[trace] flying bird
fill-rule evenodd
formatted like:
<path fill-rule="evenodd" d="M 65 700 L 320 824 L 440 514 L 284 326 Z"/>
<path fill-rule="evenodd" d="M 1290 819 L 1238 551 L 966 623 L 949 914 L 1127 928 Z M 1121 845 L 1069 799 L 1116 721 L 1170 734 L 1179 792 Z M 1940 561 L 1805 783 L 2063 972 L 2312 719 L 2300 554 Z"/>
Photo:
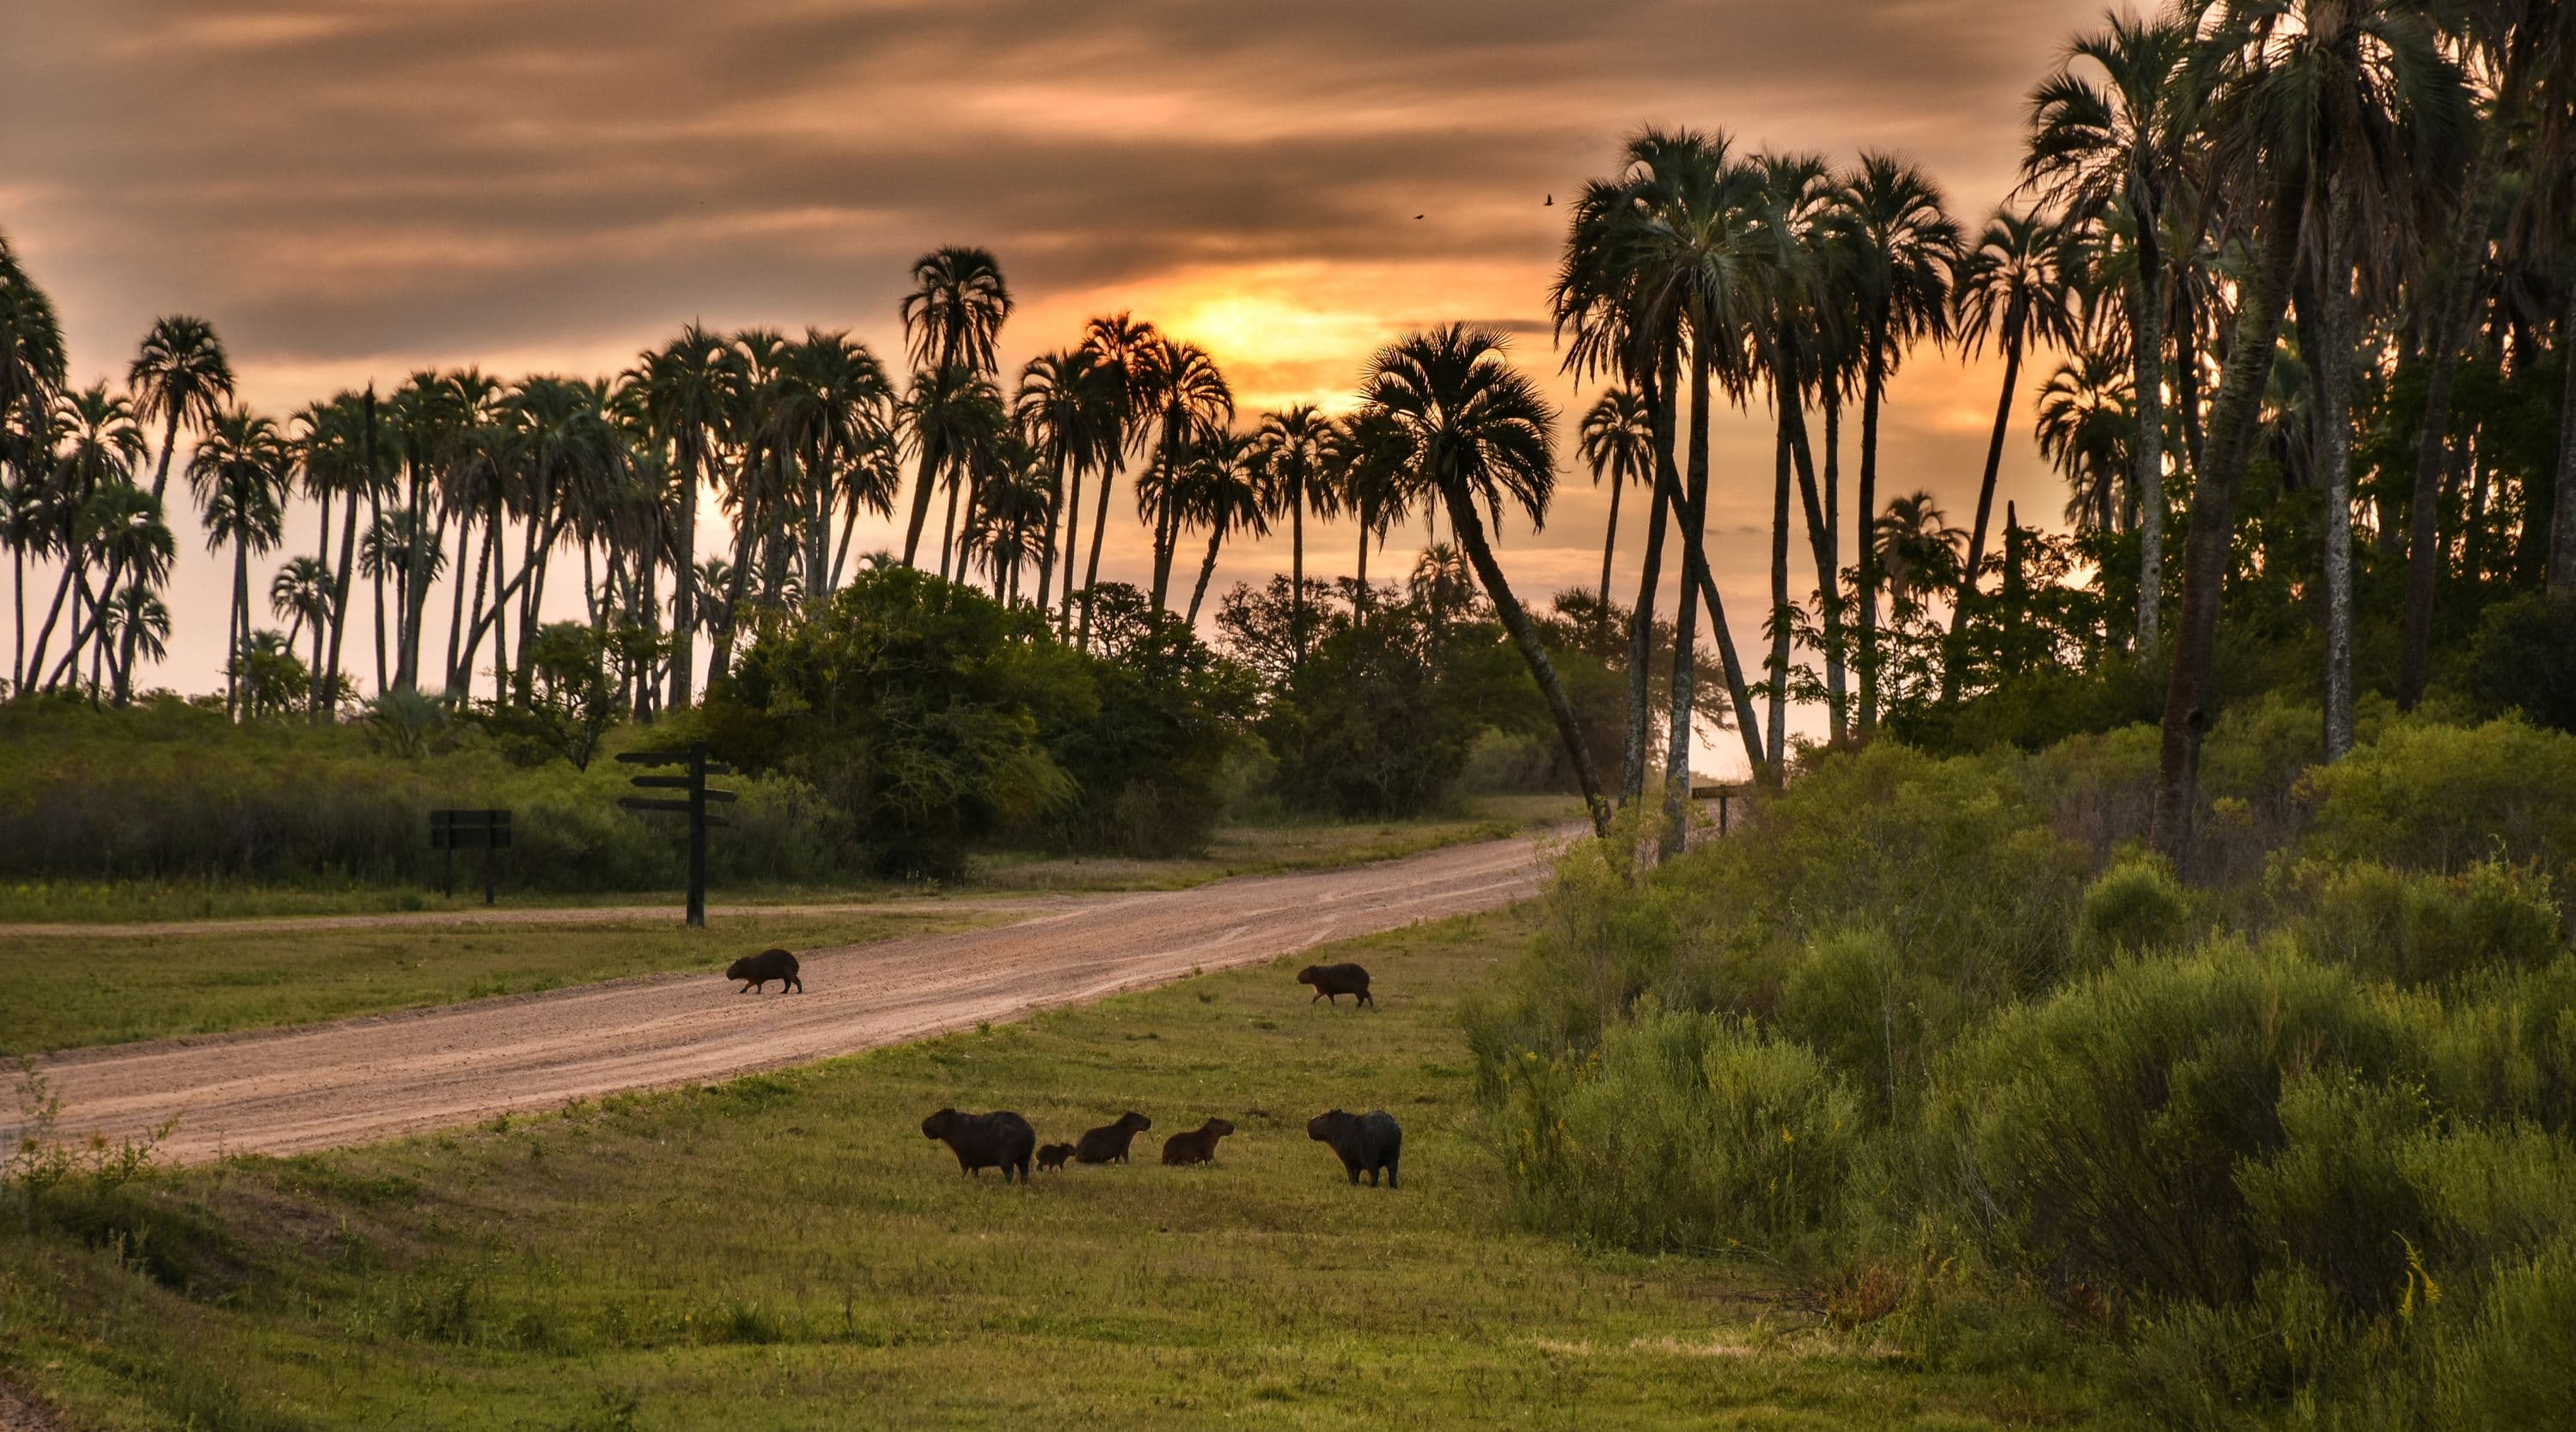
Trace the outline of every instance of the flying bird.
<path fill-rule="evenodd" d="M 1542 207 L 1552 207 L 1553 201 L 1552 193 L 1547 195 Z"/>
<path fill-rule="evenodd" d="M 1421 220 L 1425 218 L 1425 215 L 1419 213 L 1413 217 L 1417 220 Z"/>

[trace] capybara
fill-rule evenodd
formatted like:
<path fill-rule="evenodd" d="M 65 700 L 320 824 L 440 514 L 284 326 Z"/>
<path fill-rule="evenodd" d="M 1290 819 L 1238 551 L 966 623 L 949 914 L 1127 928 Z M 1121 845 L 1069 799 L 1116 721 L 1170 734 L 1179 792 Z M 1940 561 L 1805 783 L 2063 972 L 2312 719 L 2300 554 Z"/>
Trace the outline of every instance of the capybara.
<path fill-rule="evenodd" d="M 1006 1183 L 1011 1181 L 1015 1170 L 1022 1181 L 1028 1178 L 1036 1136 L 1031 1125 L 1017 1112 L 999 1111 L 982 1114 L 967 1114 L 945 1107 L 922 1121 L 924 1137 L 945 1141 L 955 1154 L 963 1171 L 973 1177 L 986 1167 L 1001 1167 Z"/>
<path fill-rule="evenodd" d="M 1221 1118 L 1211 1118 L 1199 1128 L 1171 1136 L 1164 1145 L 1161 1160 L 1167 1166 L 1187 1165 L 1214 1161 L 1218 1140 L 1236 1131 L 1231 1123 Z"/>
<path fill-rule="evenodd" d="M 1335 1109 L 1311 1119 L 1308 1128 L 1311 1140 L 1326 1142 L 1340 1156 L 1352 1184 L 1357 1186 L 1364 1171 L 1373 1187 L 1382 1168 L 1388 1189 L 1397 1187 L 1402 1134 L 1398 1121 L 1381 1109 L 1359 1116 Z"/>
<path fill-rule="evenodd" d="M 1040 1147 L 1036 1152 L 1037 1167 L 1042 1171 L 1054 1171 L 1061 1172 L 1067 1159 L 1074 1154 L 1074 1146 L 1066 1144 L 1051 1144 Z"/>
<path fill-rule="evenodd" d="M 1297 983 L 1314 986 L 1317 996 L 1336 1004 L 1339 994 L 1349 993 L 1355 996 L 1355 1005 L 1375 1005 L 1370 989 L 1370 976 L 1362 966 L 1352 962 L 1328 966 L 1310 965 L 1297 974 Z"/>
<path fill-rule="evenodd" d="M 732 962 L 726 972 L 726 979 L 746 981 L 742 992 L 750 992 L 774 979 L 781 983 L 783 995 L 792 987 L 797 992 L 803 991 L 799 970 L 799 962 L 791 952 L 781 948 L 774 948 L 756 955 L 740 958 Z"/>
<path fill-rule="evenodd" d="M 1135 1134 L 1151 1127 L 1151 1120 L 1137 1112 L 1128 1111 L 1112 1124 L 1094 1128 L 1082 1134 L 1075 1148 L 1075 1159 L 1082 1164 L 1129 1163 L 1130 1145 Z"/>

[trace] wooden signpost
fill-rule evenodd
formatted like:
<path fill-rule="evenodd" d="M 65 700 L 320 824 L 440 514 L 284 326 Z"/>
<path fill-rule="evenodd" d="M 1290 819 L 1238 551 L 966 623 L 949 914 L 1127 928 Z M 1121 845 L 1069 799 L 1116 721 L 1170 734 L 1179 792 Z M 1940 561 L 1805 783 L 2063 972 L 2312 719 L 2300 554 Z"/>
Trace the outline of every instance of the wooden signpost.
<path fill-rule="evenodd" d="M 631 781 L 640 788 L 685 791 L 685 798 L 622 797 L 617 804 L 632 811 L 681 813 L 689 816 L 687 925 L 693 929 L 705 926 L 706 828 L 729 824 L 722 816 L 707 813 L 708 803 L 732 803 L 738 798 L 734 792 L 707 788 L 708 775 L 733 775 L 732 767 L 708 761 L 705 742 L 694 742 L 684 750 L 632 752 L 617 755 L 620 763 L 650 766 L 686 766 L 686 774 L 636 776 Z"/>
<path fill-rule="evenodd" d="M 507 809 L 437 809 L 430 812 L 431 847 L 444 853 L 443 893 L 452 897 L 454 886 L 454 852 L 458 849 L 482 849 L 486 905 L 496 904 L 497 879 L 494 852 L 512 847 L 512 812 Z"/>

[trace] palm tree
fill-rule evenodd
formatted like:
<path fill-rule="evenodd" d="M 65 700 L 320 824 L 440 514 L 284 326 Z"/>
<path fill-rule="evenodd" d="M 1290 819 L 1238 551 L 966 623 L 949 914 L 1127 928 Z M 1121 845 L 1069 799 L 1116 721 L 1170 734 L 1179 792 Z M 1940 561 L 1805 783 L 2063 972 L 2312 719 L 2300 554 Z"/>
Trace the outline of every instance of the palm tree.
<path fill-rule="evenodd" d="M 138 657 L 156 662 L 166 659 L 171 620 L 167 606 L 152 587 L 139 580 L 122 587 L 110 598 L 102 615 L 105 628 L 123 654 L 117 668 L 115 702 L 121 706 L 131 703 L 133 663 Z M 167 536 L 166 524 L 161 531 Z"/>
<path fill-rule="evenodd" d="M 1015 305 L 995 256 L 981 248 L 950 246 L 922 256 L 912 266 L 913 287 L 904 297 L 900 311 L 914 368 L 947 385 L 946 370 L 962 366 L 974 375 L 991 376 L 996 368 L 996 335 Z M 919 437 L 920 464 L 904 551 L 905 565 L 914 565 L 934 482 L 955 456 Z M 954 518 L 954 489 L 952 485 L 951 523 Z"/>
<path fill-rule="evenodd" d="M 798 456 L 801 471 L 804 589 L 809 599 L 827 598 L 833 587 L 831 524 L 835 509 L 892 515 L 894 494 L 862 460 L 892 439 L 892 393 L 882 366 L 869 349 L 842 333 L 808 329 L 804 342 L 790 347 L 784 367 L 785 392 L 777 418 L 784 449 Z M 852 464 L 845 475 L 839 470 L 844 461 Z"/>
<path fill-rule="evenodd" d="M 2030 139 L 2022 167 L 2022 186 L 2055 207 L 2069 230 L 2119 214 L 2135 247 L 2135 262 L 2123 286 L 2132 360 L 2137 432 L 2129 446 L 2135 466 L 2133 485 L 2142 515 L 2136 640 L 2140 651 L 2153 652 L 2159 643 L 2163 561 L 2163 322 L 2166 267 L 2162 251 L 2163 222 L 2183 152 L 2191 140 L 2196 95 L 2182 73 L 2193 44 L 2191 23 L 2180 16 L 2146 20 L 2113 12 L 2103 30 L 2079 36 L 2069 48 L 2069 65 L 2043 82 L 2030 97 Z M 2076 71 L 2076 62 L 2089 62 L 2100 74 L 2098 81 Z"/>
<path fill-rule="evenodd" d="M 177 435 L 183 426 L 200 431 L 210 428 L 223 407 L 234 398 L 234 378 L 226 353 L 210 322 L 193 316 L 177 315 L 159 319 L 148 333 L 128 370 L 127 385 L 135 395 L 139 421 L 163 420 L 165 432 L 151 492 L 157 498 L 165 496 Z"/>
<path fill-rule="evenodd" d="M 1961 255 L 1960 232 L 1945 212 L 1939 190 L 1918 170 L 1884 154 L 1866 153 L 1845 186 L 1860 299 L 1863 412 L 1857 506 L 1866 519 L 1875 513 L 1879 419 L 1885 387 L 1910 344 L 1925 339 L 1939 344 L 1949 335 L 1949 293 Z M 1879 582 L 1873 546 L 1864 540 L 1859 552 L 1860 733 L 1865 737 L 1875 730 L 1878 701 L 1877 597 Z"/>
<path fill-rule="evenodd" d="M 1265 537 L 1269 530 L 1262 469 L 1265 453 L 1261 436 L 1219 432 L 1191 445 L 1183 461 L 1177 501 L 1179 527 L 1203 525 L 1209 530 L 1209 543 L 1185 617 L 1185 624 L 1194 627 L 1223 541 L 1237 531 Z"/>
<path fill-rule="evenodd" d="M 27 556 L 46 550 L 53 521 L 46 491 L 32 474 L 16 470 L 14 462 L 10 473 L 0 474 L 0 542 L 11 551 L 14 640 L 10 695 L 23 695 L 26 681 L 25 572 Z"/>
<path fill-rule="evenodd" d="M 65 558 L 64 571 L 26 677 L 33 681 L 42 670 L 49 640 L 68 593 L 72 625 L 61 670 L 77 672 L 79 654 L 99 637 L 98 613 L 117 576 L 112 564 L 95 590 L 89 582 L 90 563 L 110 564 L 115 560 L 99 540 L 95 516 L 99 494 L 132 486 L 135 470 L 147 448 L 128 402 L 101 383 L 60 396 L 54 403 L 49 429 L 60 437 L 61 447 L 53 456 L 52 507 L 62 529 L 54 545 Z"/>
<path fill-rule="evenodd" d="M 1112 487 L 1127 453 L 1143 441 L 1147 432 L 1144 365 L 1147 353 L 1162 341 L 1152 325 L 1124 313 L 1093 318 L 1087 323 L 1082 347 L 1096 358 L 1108 393 L 1109 416 L 1102 426 L 1102 447 L 1098 460 L 1101 476 L 1090 549 L 1086 560 L 1083 607 L 1076 639 L 1077 649 L 1088 650 L 1092 605 L 1089 593 L 1097 584 Z"/>
<path fill-rule="evenodd" d="M 1381 545 L 1391 527 L 1408 519 L 1420 492 L 1420 475 L 1412 465 L 1413 452 L 1407 435 L 1387 415 L 1362 409 L 1332 424 L 1324 439 L 1322 458 L 1337 507 L 1351 513 L 1359 528 L 1354 582 L 1355 610 L 1364 616 L 1369 605 L 1368 557 L 1372 542 Z"/>
<path fill-rule="evenodd" d="M 2455 93 L 2456 69 L 2426 43 L 2430 34 L 2392 4 L 2278 2 L 2229 11 L 2192 50 L 2187 81 L 2211 99 L 2206 123 L 2215 171 L 2233 180 L 2226 212 L 2254 240 L 2255 254 L 2240 276 L 2232 342 L 2211 411 L 2201 471 L 2193 485 L 2183 565 L 2182 603 L 2164 710 L 2151 830 L 2152 844 L 2179 867 L 2187 865 L 2196 810 L 2199 739 L 2208 722 L 2207 702 L 2219 613 L 2234 535 L 2235 501 L 2252 452 L 2292 277 L 2303 251 L 2318 168 L 2313 162 L 2317 119 L 2345 101 L 2319 102 L 2358 53 L 2390 91 L 2386 103 L 2390 113 L 2430 112 L 2439 94 Z"/>
<path fill-rule="evenodd" d="M 1180 466 L 1187 451 L 1223 433 L 1234 417 L 1233 393 L 1211 355 L 1197 345 L 1160 338 L 1140 349 L 1131 381 L 1130 399 L 1145 416 L 1144 434 L 1156 444 L 1153 464 L 1138 483 L 1140 513 L 1154 529 L 1154 565 L 1149 599 L 1156 610 L 1166 609 L 1170 575 L 1182 519 Z"/>
<path fill-rule="evenodd" d="M 1607 480 L 1611 502 L 1605 533 L 1597 638 L 1606 651 L 1611 600 L 1609 592 L 1623 487 L 1643 476 L 1652 460 L 1654 434 L 1651 414 L 1635 388 L 1617 384 L 1604 392 L 1585 414 L 1579 425 L 1579 450 L 1598 487 Z"/>
<path fill-rule="evenodd" d="M 326 654 L 314 662 L 314 711 L 317 721 L 328 721 L 331 713 L 325 694 L 339 691 L 341 649 L 351 583 L 354 574 L 358 507 L 362 497 L 373 499 L 380 490 L 383 474 L 370 470 L 366 430 L 370 405 L 366 395 L 344 391 L 328 402 L 311 405 L 295 416 L 303 431 L 294 445 L 306 492 L 320 499 L 323 514 L 320 552 L 332 581 L 325 621 L 328 633 Z M 339 555 L 336 563 L 330 559 L 329 516 L 335 501 L 341 508 Z"/>
<path fill-rule="evenodd" d="M 2068 482 L 2071 494 L 2066 510 L 2066 521 L 2079 532 L 2120 530 L 2135 494 L 2123 495 L 2124 478 L 2135 476 L 2129 460 L 2135 429 L 2129 375 L 2115 352 L 2084 350 L 2052 372 L 2039 394 L 2035 434 L 2041 453 Z"/>
<path fill-rule="evenodd" d="M 1052 520 L 1054 505 L 1047 476 L 1034 449 L 1014 437 L 987 447 L 987 469 L 977 487 L 976 505 L 968 515 L 964 536 L 965 553 L 982 558 L 997 597 L 1007 605 L 1017 605 L 1020 570 L 1039 556 Z"/>
<path fill-rule="evenodd" d="M 632 375 L 641 390 L 644 409 L 654 437 L 671 448 L 673 478 L 677 485 L 673 532 L 674 592 L 669 706 L 684 711 L 694 700 L 697 574 L 694 538 L 699 491 L 710 471 L 715 450 L 724 437 L 726 418 L 726 344 L 693 322 L 665 347 L 643 353 Z"/>
<path fill-rule="evenodd" d="M 1036 450 L 1049 478 L 1050 513 L 1045 542 L 1041 553 L 1035 605 L 1049 611 L 1055 573 L 1061 563 L 1064 573 L 1062 630 L 1070 621 L 1076 529 L 1081 512 L 1081 478 L 1117 440 L 1117 381 L 1097 351 L 1079 347 L 1033 358 L 1022 370 L 1012 406 L 1013 419 Z"/>
<path fill-rule="evenodd" d="M 1389 418 L 1413 450 L 1414 466 L 1442 496 L 1458 544 L 1464 548 L 1498 617 L 1512 637 L 1551 708 L 1599 835 L 1607 837 L 1611 815 L 1585 739 L 1539 633 L 1511 591 L 1487 539 L 1486 519 L 1499 523 L 1506 498 L 1540 527 L 1554 487 L 1553 410 L 1533 383 L 1506 363 L 1500 335 L 1451 325 L 1411 336 L 1380 350 L 1370 363 L 1362 394 L 1366 407 Z"/>
<path fill-rule="evenodd" d="M 250 623 L 248 564 L 250 557 L 272 551 L 282 537 L 282 497 L 287 479 L 287 448 L 273 420 L 237 408 L 219 412 L 200 437 L 186 472 L 202 512 L 210 550 L 228 542 L 234 547 L 234 590 L 228 638 L 227 710 L 237 717 L 241 714 L 240 667 Z"/>
<path fill-rule="evenodd" d="M 1961 545 L 1968 535 L 1948 523 L 1946 515 L 1927 491 L 1891 497 L 1884 512 L 1876 519 L 1872 536 L 1878 567 L 1884 576 L 1892 605 L 1901 610 L 1917 606 L 1932 591 L 1955 580 Z"/>
<path fill-rule="evenodd" d="M 269 591 L 269 603 L 273 614 L 290 622 L 286 640 L 290 649 L 308 626 L 313 630 L 312 651 L 317 665 L 321 657 L 325 625 L 328 617 L 331 580 L 327 566 L 317 557 L 290 558 L 273 576 Z"/>
<path fill-rule="evenodd" d="M 1944 665 L 1943 698 L 1956 696 L 1959 655 L 1955 643 L 1976 593 L 2007 430 L 2026 348 L 2031 344 L 2068 345 L 2075 341 L 2076 327 L 2066 266 L 2064 232 L 2048 220 L 1999 209 L 1959 268 L 1955 294 L 1958 331 L 1964 351 L 1974 358 L 1991 335 L 2005 358 L 2005 371 L 1982 476 L 1976 512 L 1949 622 L 1953 649 Z"/>
<path fill-rule="evenodd" d="M 902 426 L 920 450 L 936 449 L 946 455 L 939 470 L 930 474 L 934 481 L 944 475 L 955 496 L 970 474 L 992 469 L 995 445 L 1005 436 L 1009 418 L 992 379 L 963 365 L 953 365 L 916 374 L 902 406 Z M 944 549 L 954 549 L 955 502 L 951 503 L 951 524 L 942 539 Z M 943 550 L 941 575 L 950 575 L 950 552 Z"/>
<path fill-rule="evenodd" d="M 79 546 L 110 570 L 128 573 L 131 579 L 116 591 L 130 593 L 140 590 L 147 596 L 167 578 L 175 557 L 175 542 L 158 500 L 128 480 L 100 486 L 85 503 L 80 518 Z M 143 630 L 137 626 L 116 627 L 116 596 L 104 591 L 93 599 L 92 686 L 95 691 L 102 657 L 114 668 L 117 704 L 124 705 L 130 696 L 134 647 L 114 639 L 120 636 L 139 640 Z"/>
<path fill-rule="evenodd" d="M 1300 663 L 1306 659 L 1306 513 L 1329 518 L 1341 509 L 1331 483 L 1324 480 L 1324 444 L 1334 425 L 1310 404 L 1300 403 L 1285 412 L 1261 414 L 1259 475 L 1261 480 L 1261 510 L 1264 518 L 1288 518 L 1288 640 Z"/>

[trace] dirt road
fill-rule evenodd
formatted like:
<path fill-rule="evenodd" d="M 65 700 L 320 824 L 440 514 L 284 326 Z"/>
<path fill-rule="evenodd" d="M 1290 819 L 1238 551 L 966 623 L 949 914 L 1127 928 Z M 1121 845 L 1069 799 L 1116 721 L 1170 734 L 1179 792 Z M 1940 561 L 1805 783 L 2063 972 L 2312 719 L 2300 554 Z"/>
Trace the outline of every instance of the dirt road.
<path fill-rule="evenodd" d="M 709 972 L 657 976 L 281 1031 L 66 1052 L 39 1064 L 62 1103 L 61 1138 L 119 1137 L 179 1119 L 163 1153 L 190 1162 L 229 1152 L 288 1153 L 363 1142 L 624 1091 L 719 1079 L 854 1052 L 1166 982 L 1198 970 L 1257 963 L 1319 943 L 1505 905 L 1535 893 L 1544 868 L 1541 841 L 1519 838 L 1446 848 L 1399 861 L 1312 873 L 1233 879 L 1188 890 L 1072 897 L 1009 926 L 803 954 L 806 995 L 743 995 Z"/>

